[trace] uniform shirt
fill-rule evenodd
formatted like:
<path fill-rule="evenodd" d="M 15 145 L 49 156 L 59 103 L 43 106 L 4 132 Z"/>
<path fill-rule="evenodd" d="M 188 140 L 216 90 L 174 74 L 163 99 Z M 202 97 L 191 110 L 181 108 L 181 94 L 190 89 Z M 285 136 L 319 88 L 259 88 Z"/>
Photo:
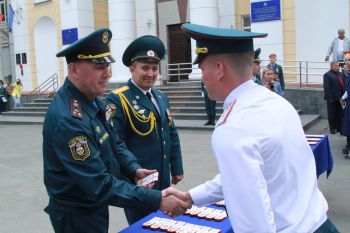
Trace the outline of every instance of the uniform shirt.
<path fill-rule="evenodd" d="M 97 98 L 93 101 L 89 101 L 67 78 L 64 85 L 59 89 L 52 102 L 46 115 L 43 130 L 44 182 L 50 199 L 57 203 L 76 208 L 92 208 L 110 205 L 122 207 L 142 207 L 147 209 L 156 210 L 160 207 L 161 192 L 138 187 L 128 182 L 127 179 L 134 180 L 136 170 L 140 168 L 135 158 L 113 134 L 105 119 L 105 105 Z"/>
<path fill-rule="evenodd" d="M 189 191 L 195 205 L 203 205 L 224 199 L 231 224 L 235 233 L 246 232 L 278 232 L 282 233 L 313 232 L 326 220 L 327 202 L 317 186 L 316 169 L 313 153 L 305 138 L 299 116 L 291 105 L 284 99 L 265 88 L 254 84 L 250 79 L 231 92 L 224 102 L 224 112 L 218 122 L 212 137 L 212 147 L 215 154 L 220 172 L 214 179 Z M 267 119 L 266 123 L 261 123 L 261 119 Z"/>

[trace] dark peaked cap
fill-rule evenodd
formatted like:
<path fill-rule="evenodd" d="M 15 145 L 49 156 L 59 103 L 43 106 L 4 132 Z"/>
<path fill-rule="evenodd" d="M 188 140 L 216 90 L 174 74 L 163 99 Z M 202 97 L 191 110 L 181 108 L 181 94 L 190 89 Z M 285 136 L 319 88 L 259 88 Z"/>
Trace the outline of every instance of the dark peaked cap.
<path fill-rule="evenodd" d="M 94 63 L 110 63 L 115 62 L 114 58 L 112 57 L 110 52 L 109 43 L 112 37 L 112 33 L 109 29 L 105 28 L 101 28 L 78 40 L 63 50 L 56 54 L 56 57 L 66 57 L 67 64 L 81 60 L 87 60 Z"/>
<path fill-rule="evenodd" d="M 268 33 L 258 33 L 243 31 L 232 29 L 221 28 L 217 28 L 194 24 L 187 23 L 182 25 L 182 30 L 192 38 L 196 40 L 196 50 L 197 58 L 195 59 L 194 64 L 197 64 L 199 60 L 204 58 L 207 55 L 213 54 L 232 53 L 240 53 L 245 52 L 254 51 L 253 38 L 257 38 L 266 37 Z"/>
<path fill-rule="evenodd" d="M 146 35 L 140 37 L 136 39 L 128 46 L 124 52 L 122 59 L 124 65 L 128 67 L 134 62 L 134 61 L 139 60 L 158 63 L 164 57 L 165 51 L 165 47 L 162 41 L 157 37 L 150 35 Z"/>

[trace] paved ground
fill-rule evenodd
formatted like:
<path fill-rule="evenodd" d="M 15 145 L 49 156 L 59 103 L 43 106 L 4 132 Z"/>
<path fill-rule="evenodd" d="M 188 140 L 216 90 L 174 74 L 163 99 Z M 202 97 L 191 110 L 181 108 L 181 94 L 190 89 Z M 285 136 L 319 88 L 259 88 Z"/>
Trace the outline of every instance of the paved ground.
<path fill-rule="evenodd" d="M 2 175 L 0 179 L 0 233 L 22 232 L 31 233 L 46 233 L 53 232 L 48 217 L 43 211 L 48 201 L 47 195 L 43 185 L 42 172 L 42 157 L 41 146 L 42 142 L 41 135 L 42 126 L 38 125 L 24 126 L 12 126 L 0 125 L 0 168 Z M 345 143 L 345 139 L 338 135 L 330 135 L 330 140 L 334 161 L 334 171 L 327 180 L 324 174 L 319 179 L 319 185 L 329 203 L 329 216 L 336 224 L 341 232 L 350 232 L 350 223 L 349 219 L 350 215 L 350 175 L 349 177 L 350 160 L 344 160 L 341 150 Z M 210 148 L 210 131 L 191 131 L 181 130 L 180 135 L 182 144 L 185 168 L 185 180 L 180 184 L 176 186 L 182 190 L 186 190 L 208 179 L 211 179 L 217 172 L 215 161 Z M 112 207 L 110 209 L 110 232 L 115 233 L 127 226 L 125 218 L 121 209 Z M 307 131 L 310 133 L 317 134 L 327 133 L 327 121 L 321 120 Z"/>

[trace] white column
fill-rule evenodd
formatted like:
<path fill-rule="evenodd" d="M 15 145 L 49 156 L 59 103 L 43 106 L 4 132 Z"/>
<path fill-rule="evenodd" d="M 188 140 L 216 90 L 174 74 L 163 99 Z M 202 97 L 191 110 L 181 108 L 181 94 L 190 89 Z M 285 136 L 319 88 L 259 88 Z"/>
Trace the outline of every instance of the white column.
<path fill-rule="evenodd" d="M 77 28 L 78 34 L 78 39 L 83 37 L 94 31 L 94 19 L 93 4 L 92 0 L 70 0 L 68 1 L 61 1 L 60 7 L 61 11 L 61 30 L 69 29 L 73 28 Z M 67 76 L 67 67 L 65 64 L 64 71 L 64 76 Z M 64 48 L 70 45 L 64 45 L 63 48 Z"/>
<path fill-rule="evenodd" d="M 124 51 L 129 44 L 136 38 L 135 21 L 135 5 L 134 0 L 109 0 L 109 7 L 108 5 L 109 13 L 109 26 L 113 34 L 112 39 L 110 43 L 112 55 L 115 58 L 116 62 L 112 64 L 112 77 L 110 81 L 111 83 L 124 82 L 128 80 L 131 76 L 128 68 L 123 65 L 122 60 L 122 56 Z"/>
<path fill-rule="evenodd" d="M 219 25 L 219 14 L 218 1 L 216 0 L 205 1 L 201 0 L 190 0 L 190 22 L 194 24 L 198 24 L 208 26 L 214 27 L 218 27 Z M 191 39 L 192 57 L 192 63 L 196 57 L 197 56 L 195 52 L 196 44 L 195 40 Z M 201 78 L 201 74 L 196 73 L 198 74 L 193 74 L 189 75 L 189 79 L 192 80 L 197 80 Z M 193 68 L 196 69 L 198 65 L 194 65 Z"/>
<path fill-rule="evenodd" d="M 137 37 L 139 37 L 145 35 L 150 35 L 157 36 L 157 28 L 156 7 L 156 1 L 154 0 L 135 0 L 136 26 Z"/>

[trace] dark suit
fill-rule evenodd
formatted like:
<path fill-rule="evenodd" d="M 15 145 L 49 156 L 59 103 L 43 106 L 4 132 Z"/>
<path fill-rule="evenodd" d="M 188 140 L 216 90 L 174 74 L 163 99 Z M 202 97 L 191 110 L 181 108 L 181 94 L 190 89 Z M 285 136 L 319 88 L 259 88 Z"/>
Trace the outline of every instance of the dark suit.
<path fill-rule="evenodd" d="M 124 141 L 127 147 L 136 157 L 139 163 L 143 168 L 150 169 L 156 169 L 159 173 L 159 179 L 154 189 L 161 190 L 170 186 L 170 172 L 172 176 L 183 175 L 183 171 L 182 160 L 179 137 L 173 120 L 170 111 L 169 101 L 165 94 L 153 88 L 152 89 L 152 94 L 158 103 L 160 114 L 155 107 L 145 94 L 129 80 L 127 85 L 111 92 L 106 99 L 107 108 L 116 109 L 111 111 L 109 122 L 114 125 L 116 134 Z M 149 214 L 149 210 L 137 208 L 138 209 L 125 209 L 126 215 L 130 225 L 134 222 Z M 154 128 L 152 125 L 152 117 L 155 121 Z"/>
<path fill-rule="evenodd" d="M 344 80 L 342 77 L 339 72 L 335 72 L 331 70 L 327 72 L 326 72 L 323 77 L 323 85 L 325 94 L 324 97 L 327 103 L 327 108 L 329 125 L 330 129 L 331 132 L 336 131 L 334 130 L 340 131 L 342 111 L 340 103 L 340 99 L 344 92 Z"/>

